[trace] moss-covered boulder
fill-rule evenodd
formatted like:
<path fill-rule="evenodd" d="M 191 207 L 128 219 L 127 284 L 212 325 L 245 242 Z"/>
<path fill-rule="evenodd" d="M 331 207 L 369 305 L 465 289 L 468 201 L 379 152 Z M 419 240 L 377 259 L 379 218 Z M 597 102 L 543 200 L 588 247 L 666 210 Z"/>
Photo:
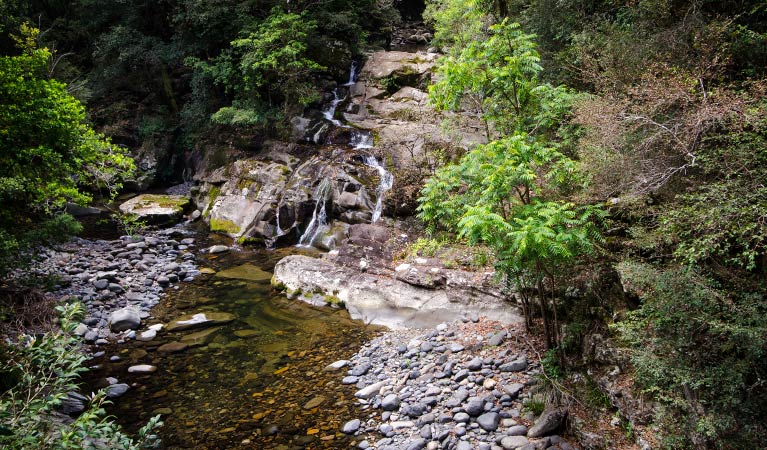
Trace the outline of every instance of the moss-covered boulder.
<path fill-rule="evenodd" d="M 191 201 L 189 197 L 178 195 L 146 194 L 142 194 L 123 203 L 119 207 L 120 211 L 124 213 L 133 215 L 140 219 L 153 224 L 164 224 L 174 222 L 181 218 L 187 208 L 189 208 Z"/>

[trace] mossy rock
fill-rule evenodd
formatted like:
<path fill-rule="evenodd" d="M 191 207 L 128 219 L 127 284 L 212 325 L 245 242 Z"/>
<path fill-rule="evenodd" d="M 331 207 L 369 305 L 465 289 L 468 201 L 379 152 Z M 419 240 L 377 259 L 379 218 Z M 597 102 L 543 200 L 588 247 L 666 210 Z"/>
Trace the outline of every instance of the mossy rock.
<path fill-rule="evenodd" d="M 222 219 L 210 218 L 210 227 L 211 231 L 218 232 L 222 232 L 235 235 L 240 233 L 240 227 L 232 221 L 226 219 Z"/>
<path fill-rule="evenodd" d="M 157 224 L 162 223 L 167 223 L 179 219 L 184 213 L 187 208 L 191 205 L 191 201 L 189 197 L 176 195 L 142 194 L 123 203 L 119 206 L 120 211 L 125 214 L 131 214 L 144 221 Z"/>

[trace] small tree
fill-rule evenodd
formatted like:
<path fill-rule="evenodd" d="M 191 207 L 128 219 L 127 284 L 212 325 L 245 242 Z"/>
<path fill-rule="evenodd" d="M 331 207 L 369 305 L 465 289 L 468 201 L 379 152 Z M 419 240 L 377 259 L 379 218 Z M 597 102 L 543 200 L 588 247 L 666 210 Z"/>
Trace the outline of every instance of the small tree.
<path fill-rule="evenodd" d="M 555 87 L 541 82 L 539 78 L 542 68 L 533 35 L 525 34 L 518 23 L 512 23 L 506 19 L 501 23 L 489 26 L 487 39 L 471 41 L 456 55 L 449 55 L 442 60 L 438 69 L 439 81 L 430 87 L 430 99 L 438 110 L 459 110 L 467 104 L 478 110 L 485 123 L 488 140 L 494 138 L 493 129 L 502 136 L 516 132 L 542 133 L 552 129 L 559 124 L 559 118 L 568 113 L 576 94 L 563 86 Z"/>
<path fill-rule="evenodd" d="M 556 306 L 557 275 L 560 268 L 582 254 L 591 252 L 600 237 L 591 219 L 603 214 L 597 207 L 577 207 L 571 203 L 543 200 L 557 187 L 565 187 L 573 181 L 575 173 L 574 162 L 556 150 L 554 146 L 534 142 L 526 134 L 516 134 L 507 138 L 478 146 L 462 158 L 458 164 L 442 167 L 425 185 L 420 200 L 419 217 L 428 223 L 432 230 L 438 225 L 453 229 L 472 242 L 485 242 L 494 249 L 497 257 L 496 267 L 508 283 L 514 285 L 519 293 L 527 327 L 532 325 L 532 308 L 531 293 L 537 293 L 539 310 L 544 322 L 544 330 L 548 346 L 553 347 L 559 343 L 559 330 Z M 543 297 L 547 289 L 551 294 L 550 301 Z"/>
<path fill-rule="evenodd" d="M 25 249 L 42 241 L 60 239 L 77 230 L 78 226 L 70 216 L 62 215 L 61 211 L 67 202 L 86 204 L 92 196 L 83 190 L 83 186 L 97 186 L 115 190 L 121 178 L 135 166 L 124 150 L 113 145 L 103 136 L 96 133 L 86 122 L 84 109 L 78 100 L 68 94 L 65 84 L 49 78 L 48 64 L 52 54 L 47 49 L 34 47 L 37 30 L 22 26 L 22 37 L 17 40 L 23 52 L 20 56 L 0 56 L 0 205 L 0 279 L 16 263 Z"/>

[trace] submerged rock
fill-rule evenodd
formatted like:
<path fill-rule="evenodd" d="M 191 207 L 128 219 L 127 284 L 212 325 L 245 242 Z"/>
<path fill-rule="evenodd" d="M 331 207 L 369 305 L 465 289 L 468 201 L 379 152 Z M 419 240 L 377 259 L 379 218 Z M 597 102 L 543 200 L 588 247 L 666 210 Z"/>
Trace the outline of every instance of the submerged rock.
<path fill-rule="evenodd" d="M 177 319 L 170 322 L 167 327 L 166 330 L 170 332 L 177 331 L 181 331 L 189 329 L 206 327 L 225 324 L 235 320 L 235 316 L 230 313 L 210 311 L 201 313 L 183 315 Z"/>
<path fill-rule="evenodd" d="M 267 281 L 271 279 L 272 274 L 252 264 L 245 264 L 228 269 L 216 273 L 216 277 L 246 280 L 251 281 Z"/>

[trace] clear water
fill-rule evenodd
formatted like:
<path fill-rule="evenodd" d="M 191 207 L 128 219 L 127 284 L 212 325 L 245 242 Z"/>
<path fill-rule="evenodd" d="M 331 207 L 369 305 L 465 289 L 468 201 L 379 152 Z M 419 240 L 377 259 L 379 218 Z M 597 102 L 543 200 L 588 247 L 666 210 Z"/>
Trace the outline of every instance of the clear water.
<path fill-rule="evenodd" d="M 157 351 L 158 346 L 197 331 L 161 332 L 155 340 L 148 342 L 132 342 L 106 348 L 106 355 L 92 362 L 102 367 L 89 373 L 89 384 L 94 387 L 103 386 L 105 377 L 111 376 L 134 387 L 107 409 L 129 432 L 133 432 L 155 413 L 162 413 L 165 424 L 159 431 L 166 449 L 225 449 L 229 448 L 278 449 L 300 448 L 327 449 L 349 448 L 354 443 L 339 431 L 343 423 L 357 417 L 354 396 L 355 387 L 340 385 L 342 374 L 324 372 L 322 368 L 335 361 L 351 357 L 356 348 L 376 333 L 374 329 L 351 320 L 344 309 L 318 308 L 279 295 L 271 289 L 268 278 L 261 281 L 226 278 L 215 275 L 203 275 L 198 280 L 169 293 L 154 310 L 154 316 L 166 323 L 182 314 L 209 311 L 234 313 L 238 319 L 214 331 L 207 345 L 190 348 L 180 353 L 166 354 Z M 293 250 L 238 252 L 206 260 L 201 256 L 201 266 L 219 270 L 248 263 L 270 272 L 277 260 Z M 135 364 L 152 364 L 159 368 L 154 374 L 139 376 L 127 373 L 127 368 Z M 319 395 L 325 399 L 318 407 L 307 409 L 303 406 Z M 121 361 L 109 362 L 112 355 L 121 356 Z M 147 325 L 158 321 L 149 319 Z"/>

